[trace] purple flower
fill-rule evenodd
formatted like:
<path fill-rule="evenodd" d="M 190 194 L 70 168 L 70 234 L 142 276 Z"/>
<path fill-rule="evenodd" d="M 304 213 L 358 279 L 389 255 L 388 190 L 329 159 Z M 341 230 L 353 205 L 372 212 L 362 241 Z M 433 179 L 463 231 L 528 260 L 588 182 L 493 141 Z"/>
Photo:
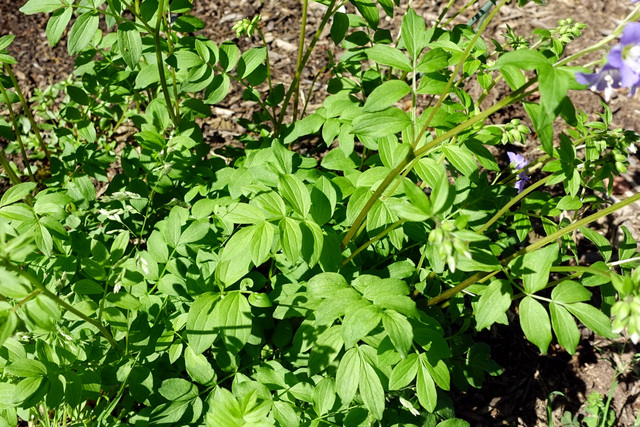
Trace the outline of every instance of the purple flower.
<path fill-rule="evenodd" d="M 640 1 L 640 0 L 633 0 L 631 1 L 632 5 L 633 3 L 637 3 L 639 1 Z"/>
<path fill-rule="evenodd" d="M 576 73 L 576 79 L 579 83 L 589 85 L 590 89 L 600 91 L 604 91 L 605 99 L 609 100 L 614 89 L 618 89 L 621 87 L 627 87 L 630 91 L 630 96 L 634 94 L 638 87 L 640 87 L 640 23 L 633 22 L 626 25 L 619 44 L 613 47 L 607 57 L 607 62 L 603 68 L 598 72 L 593 74 Z M 633 0 L 634 3 L 640 0 Z"/>
<path fill-rule="evenodd" d="M 578 83 L 588 85 L 591 90 L 596 91 L 604 91 L 605 100 L 609 101 L 614 89 L 618 89 L 622 86 L 621 83 L 620 70 L 607 63 L 598 73 L 591 74 L 581 73 L 576 73 L 576 80 Z"/>
<path fill-rule="evenodd" d="M 513 165 L 514 169 L 519 170 L 524 169 L 528 164 L 527 160 L 521 155 L 511 152 L 507 152 L 511 165 Z M 524 190 L 525 184 L 531 180 L 529 178 L 524 171 L 523 171 L 518 174 L 518 179 L 515 184 L 515 188 L 519 191 L 517 192 L 520 193 Z"/>

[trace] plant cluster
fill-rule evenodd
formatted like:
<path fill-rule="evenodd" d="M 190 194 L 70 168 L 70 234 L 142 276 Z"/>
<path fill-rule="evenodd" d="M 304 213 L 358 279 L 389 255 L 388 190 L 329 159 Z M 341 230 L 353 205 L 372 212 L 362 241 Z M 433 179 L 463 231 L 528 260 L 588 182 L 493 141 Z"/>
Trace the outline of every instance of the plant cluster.
<path fill-rule="evenodd" d="M 612 113 L 605 103 L 596 119 L 574 107 L 569 94 L 585 88 L 574 76 L 588 70 L 573 63 L 585 53 L 603 47 L 640 15 L 640 5 L 606 40 L 569 57 L 564 50 L 585 26 L 564 19 L 557 27 L 486 43 L 481 34 L 507 0 L 491 1 L 466 25 L 451 25 L 452 1 L 433 26 L 397 0 L 321 0 L 327 9 L 312 38 L 304 40 L 308 0 L 303 0 L 303 25 L 295 76 L 287 86 L 273 76 L 259 16 L 247 18 L 235 26 L 237 34 L 258 44 L 242 52 L 232 40 L 218 44 L 196 33 L 206 24 L 192 14 L 190 0 L 28 0 L 22 13 L 49 13 L 46 38 L 55 46 L 69 26 L 67 48 L 76 58 L 74 76 L 25 100 L 11 69 L 16 60 L 6 53 L 13 36 L 0 37 L 0 87 L 8 116 L 0 120 L 0 135 L 11 141 L 0 161 L 10 185 L 0 200 L 0 425 L 16 425 L 18 418 L 46 425 L 184 425 L 229 426 L 372 425 L 468 426 L 456 417 L 449 391 L 481 387 L 484 377 L 502 372 L 477 333 L 496 324 L 519 323 L 527 339 L 545 353 L 553 339 L 572 354 L 580 341 L 578 322 L 607 338 L 624 329 L 637 341 L 640 327 L 637 243 L 627 229 L 617 250 L 588 224 L 640 199 L 638 194 L 612 205 L 609 199 L 615 177 L 625 172 L 639 135 L 611 127 Z M 257 108 L 235 146 L 213 156 L 199 124 L 230 91 L 239 89 Z M 327 31 L 341 54 L 326 61 L 330 74 L 320 108 L 310 113 L 300 97 L 302 74 L 314 48 Z M 528 115 L 504 124 L 489 124 L 492 114 L 519 102 Z M 592 265 L 580 265 L 579 238 L 593 242 L 603 259 Z M 544 154 L 534 160 L 515 153 L 522 142 L 539 144 Z M 379 15 L 405 11 L 400 30 L 385 27 Z M 299 140 L 317 134 L 321 142 L 310 152 L 295 149 Z M 129 140 L 116 150 L 116 136 L 125 122 L 135 128 Z M 486 108 L 483 101 L 501 85 L 510 93 Z M 635 67 L 636 45 L 626 44 L 621 41 Z M 4 155 L 21 156 L 26 166 L 19 168 Z"/>

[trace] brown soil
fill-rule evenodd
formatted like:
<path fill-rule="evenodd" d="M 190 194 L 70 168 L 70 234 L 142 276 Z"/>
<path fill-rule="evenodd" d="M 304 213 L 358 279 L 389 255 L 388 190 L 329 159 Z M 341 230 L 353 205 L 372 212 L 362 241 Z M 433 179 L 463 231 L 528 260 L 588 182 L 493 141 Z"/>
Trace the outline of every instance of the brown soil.
<path fill-rule="evenodd" d="M 611 405 L 617 415 L 617 426 L 632 426 L 640 410 L 640 387 L 637 381 L 639 375 L 636 354 L 640 349 L 621 341 L 611 342 L 585 332 L 577 353 L 572 357 L 558 348 L 551 348 L 548 355 L 542 355 L 524 339 L 516 321 L 512 326 L 495 328 L 489 333 L 483 333 L 481 338 L 491 344 L 493 357 L 505 370 L 503 375 L 487 379 L 482 389 L 453 395 L 458 413 L 474 426 L 547 426 L 546 401 L 552 391 L 563 392 L 553 402 L 553 418 L 557 426 L 563 411 L 584 415 L 581 405 L 592 390 L 608 395 L 617 374 L 619 383 L 615 388 Z M 270 48 L 270 55 L 276 83 L 291 81 L 295 66 L 302 2 L 291 0 L 240 0 L 230 1 L 198 0 L 193 12 L 209 25 L 202 33 L 217 42 L 235 39 L 234 22 L 261 13 L 264 33 Z M 549 7 L 541 7 L 532 3 L 521 9 L 511 5 L 503 7 L 484 35 L 502 41 L 508 25 L 521 35 L 528 36 L 533 28 L 552 28 L 558 20 L 571 17 L 588 25 L 583 37 L 571 46 L 571 52 L 585 47 L 608 35 L 632 8 L 629 0 L 549 0 Z M 45 34 L 47 18 L 41 14 L 26 17 L 17 11 L 25 1 L 1 0 L 0 5 L 0 35 L 13 34 L 17 36 L 10 50 L 20 63 L 14 69 L 23 89 L 28 92 L 65 79 L 72 70 L 73 59 L 68 56 L 64 39 L 53 49 L 49 47 Z M 240 91 L 235 91 L 214 109 L 215 116 L 203 123 L 204 134 L 213 143 L 228 142 L 242 130 L 234 122 L 240 117 L 250 118 L 253 105 L 242 100 Z M 609 103 L 614 113 L 614 125 L 639 131 L 640 100 L 617 94 Z M 302 79 L 302 87 L 306 95 L 315 75 L 319 73 L 328 59 L 327 49 L 334 49 L 329 37 L 322 37 Z M 601 224 L 604 231 L 615 230 L 621 222 L 640 231 L 637 206 Z M 415 0 L 412 7 L 430 22 L 434 22 L 446 3 L 438 0 Z M 599 95 L 585 91 L 571 96 L 579 107 L 588 112 L 600 112 Z M 640 181 L 637 157 L 617 195 L 637 191 Z M 313 33 L 323 13 L 323 6 L 310 1 L 307 37 Z M 393 19 L 387 18 L 380 24 L 396 33 L 402 14 L 398 13 Z M 511 109 L 493 120 L 505 121 L 523 116 L 522 112 Z M 455 19 L 454 23 L 464 23 L 478 10 L 474 9 Z M 313 111 L 322 101 L 316 94 L 309 102 L 309 111 Z M 237 41 L 242 48 L 257 44 L 258 39 Z M 525 148 L 533 156 L 534 140 Z M 327 81 L 327 75 L 320 73 L 319 85 Z M 597 59 L 602 55 L 596 52 L 589 60 Z"/>

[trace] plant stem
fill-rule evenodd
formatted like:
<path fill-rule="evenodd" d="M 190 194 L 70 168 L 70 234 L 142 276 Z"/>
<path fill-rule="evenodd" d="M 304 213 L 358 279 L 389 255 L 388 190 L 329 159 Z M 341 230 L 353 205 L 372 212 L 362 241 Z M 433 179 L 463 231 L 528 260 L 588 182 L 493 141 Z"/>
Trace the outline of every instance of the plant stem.
<path fill-rule="evenodd" d="M 155 52 L 159 75 L 163 93 L 169 114 L 175 129 L 179 127 L 179 120 L 176 115 L 170 95 L 166 79 L 164 63 L 162 56 L 160 29 L 162 22 L 161 17 L 158 17 L 154 31 Z M 159 0 L 158 12 L 162 14 L 164 13 L 164 0 Z"/>
<path fill-rule="evenodd" d="M 43 140 L 38 127 L 33 116 L 29 107 L 23 95 L 16 78 L 9 64 L 4 64 L 4 68 L 8 75 L 11 81 L 23 107 L 25 114 L 30 122 L 37 139 L 49 162 L 51 161 L 51 156 L 47 147 Z M 16 130 L 17 133 L 17 127 Z"/>
<path fill-rule="evenodd" d="M 295 85 L 299 87 L 299 80 L 302 69 L 301 65 L 302 65 L 304 45 L 305 38 L 306 34 L 306 30 L 308 9 L 308 0 L 302 0 L 302 17 L 300 34 L 299 41 L 297 61 L 296 72 L 298 78 Z M 297 118 L 299 99 L 299 91 L 298 87 L 296 87 L 294 94 L 293 111 L 293 121 L 295 122 Z"/>
<path fill-rule="evenodd" d="M 538 181 L 534 184 L 528 187 L 511 200 L 504 206 L 486 223 L 479 229 L 477 231 L 478 234 L 482 234 L 486 230 L 502 216 L 506 212 L 514 205 L 526 196 L 539 187 L 545 184 L 552 176 L 552 174 Z"/>
<path fill-rule="evenodd" d="M 169 55 L 173 55 L 174 51 L 173 44 L 171 38 L 171 31 L 170 20 L 163 12 L 163 20 L 165 24 L 167 45 L 169 50 Z M 178 88 L 177 81 L 177 77 L 175 69 L 172 66 L 171 70 L 173 91 L 176 104 L 176 116 L 179 116 L 179 108 L 180 108 Z"/>
<path fill-rule="evenodd" d="M 640 192 L 626 199 L 571 224 L 533 243 L 503 260 L 499 263 L 505 267 L 513 260 L 522 255 L 529 253 L 546 245 L 577 229 L 612 213 L 628 205 L 640 200 Z M 426 301 L 429 307 L 450 298 L 491 273 L 480 272 L 471 276 L 452 288 L 448 289 L 437 296 Z M 493 274 L 498 273 L 495 270 Z"/>
<path fill-rule="evenodd" d="M 530 86 L 534 84 L 537 80 L 533 79 L 499 102 L 477 115 L 470 118 L 464 122 L 445 133 L 437 137 L 427 144 L 416 151 L 411 150 L 403 160 L 389 173 L 370 198 L 346 234 L 341 243 L 341 248 L 344 249 L 351 240 L 375 202 L 383 193 L 395 178 L 407 167 L 412 168 L 415 163 L 430 150 L 444 141 L 457 135 L 477 123 L 482 121 L 495 112 L 528 96 L 530 93 L 524 91 Z"/>
<path fill-rule="evenodd" d="M 559 67 L 587 54 L 598 50 L 619 36 L 622 32 L 627 23 L 638 20 L 640 17 L 640 5 L 639 5 L 624 19 L 623 19 L 616 29 L 608 36 L 596 43 L 564 59 L 557 62 L 553 67 Z"/>
<path fill-rule="evenodd" d="M 118 345 L 108 330 L 100 323 L 84 314 L 52 292 L 36 278 L 26 271 L 12 265 L 4 264 L 6 269 L 13 271 L 26 279 L 35 287 L 45 295 L 51 299 L 64 309 L 72 313 L 98 329 L 107 340 L 113 349 L 117 351 L 121 351 Z"/>
<path fill-rule="evenodd" d="M 552 266 L 550 270 L 552 272 L 573 272 L 588 273 L 600 275 L 609 278 L 612 276 L 609 272 L 595 268 L 586 266 Z"/>
<path fill-rule="evenodd" d="M 283 122 L 288 105 L 294 92 L 297 92 L 302 71 L 312 52 L 324 28 L 337 8 L 334 9 L 337 0 L 331 0 L 320 24 L 319 27 L 306 50 L 304 55 L 301 60 L 297 65 L 295 75 L 290 87 L 286 94 L 278 120 L 275 131 L 277 133 Z"/>
<path fill-rule="evenodd" d="M 36 181 L 34 176 L 31 170 L 30 165 L 29 158 L 26 153 L 25 147 L 20 134 L 18 125 L 8 94 L 2 84 L 0 84 L 0 91 L 1 91 L 8 109 L 11 121 L 13 125 L 14 133 L 22 154 L 26 167 L 28 173 L 31 181 L 35 183 Z M 18 184 L 20 181 L 18 178 Z M 13 170 L 10 172 L 13 173 Z"/>
<path fill-rule="evenodd" d="M 342 268 L 356 256 L 370 245 L 374 243 L 383 237 L 391 232 L 391 231 L 405 223 L 408 220 L 402 219 L 395 222 L 377 235 L 369 240 L 359 247 L 347 258 L 342 262 L 341 267 Z"/>
<path fill-rule="evenodd" d="M 0 164 L 7 174 L 12 184 L 15 185 L 20 184 L 21 182 L 20 178 L 14 172 L 5 156 L 3 151 L 0 148 Z"/>
<path fill-rule="evenodd" d="M 451 75 L 444 89 L 442 94 L 431 111 L 425 123 L 417 137 L 412 144 L 412 148 L 415 149 L 420 140 L 427 130 L 432 120 L 442 104 L 448 97 L 455 79 L 463 67 L 466 60 L 478 39 L 488 24 L 493 18 L 498 11 L 508 0 L 502 0 L 483 23 L 469 43 L 462 56 Z"/>

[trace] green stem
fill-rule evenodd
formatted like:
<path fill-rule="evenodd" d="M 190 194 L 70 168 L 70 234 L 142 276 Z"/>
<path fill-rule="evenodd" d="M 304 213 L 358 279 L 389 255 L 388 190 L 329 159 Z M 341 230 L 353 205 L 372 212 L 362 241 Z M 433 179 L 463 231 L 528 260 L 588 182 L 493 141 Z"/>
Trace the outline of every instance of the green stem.
<path fill-rule="evenodd" d="M 296 72 L 297 74 L 301 73 L 303 67 L 302 63 L 303 58 L 304 44 L 306 34 L 306 30 L 308 9 L 308 0 L 302 0 L 302 9 L 301 28 L 299 38 L 299 42 L 298 51 Z M 299 88 L 297 87 L 294 92 L 293 113 L 293 119 L 294 123 L 297 119 L 297 117 L 299 102 Z M 299 74 L 295 85 L 299 87 L 299 81 L 300 77 Z"/>
<path fill-rule="evenodd" d="M 626 199 L 604 209 L 567 226 L 533 243 L 503 260 L 499 263 L 504 266 L 508 265 L 511 261 L 520 256 L 529 253 L 546 245 L 577 229 L 612 213 L 639 200 L 640 200 L 640 192 Z M 479 272 L 468 278 L 456 286 L 445 291 L 439 295 L 428 300 L 427 305 L 429 306 L 434 305 L 449 298 L 485 277 L 491 273 Z M 498 270 L 492 273 L 497 274 Z"/>
<path fill-rule="evenodd" d="M 160 29 L 162 22 L 162 18 L 158 17 L 155 28 L 153 33 L 154 37 L 156 58 L 162 90 L 170 117 L 175 128 L 177 129 L 179 125 L 179 121 L 176 115 L 170 95 L 166 79 L 164 63 L 162 56 Z M 159 13 L 164 13 L 164 0 L 159 0 L 159 5 L 158 7 Z"/>
<path fill-rule="evenodd" d="M 417 137 L 412 144 L 412 148 L 415 149 L 420 140 L 427 130 L 430 124 L 443 102 L 448 98 L 455 79 L 463 67 L 465 62 L 475 45 L 477 40 L 498 11 L 508 0 L 502 0 L 483 23 L 469 43 L 457 65 L 450 77 L 446 85 L 442 94 L 431 111 L 425 123 Z"/>
<path fill-rule="evenodd" d="M 171 66 L 172 83 L 175 101 L 176 103 L 176 116 L 180 116 L 179 97 L 177 79 L 176 70 Z M 173 55 L 174 51 L 171 32 L 171 27 L 166 15 L 163 12 L 163 20 L 165 24 L 167 45 L 169 50 L 169 55 Z"/>
<path fill-rule="evenodd" d="M 588 273 L 600 275 L 608 278 L 612 278 L 610 272 L 591 267 L 585 266 L 552 266 L 550 270 L 552 272 L 573 272 Z"/>
<path fill-rule="evenodd" d="M 294 92 L 297 92 L 302 71 L 310 56 L 316 44 L 319 39 L 324 28 L 337 8 L 334 9 L 337 0 L 331 0 L 320 24 L 319 27 L 306 50 L 303 57 L 297 64 L 294 78 L 288 91 L 287 91 L 277 123 L 275 131 L 278 132 L 283 122 L 287 109 L 289 103 Z M 304 34 L 304 29 L 302 31 Z"/>
<path fill-rule="evenodd" d="M 35 183 L 36 181 L 30 167 L 30 163 L 25 148 L 19 129 L 16 116 L 15 116 L 8 94 L 2 84 L 0 82 L 0 90 L 1 91 L 8 109 L 11 121 L 13 125 L 14 133 L 22 154 L 26 167 L 28 173 L 31 181 Z M 15 174 L 11 168 L 11 173 Z M 18 184 L 20 181 L 18 178 Z M 16 184 L 15 182 L 12 183 Z"/>
<path fill-rule="evenodd" d="M 21 182 L 20 178 L 17 176 L 11 167 L 7 159 L 6 158 L 2 149 L 0 149 L 0 164 L 7 174 L 12 184 L 15 185 L 20 184 Z"/>
<path fill-rule="evenodd" d="M 44 294 L 55 302 L 60 306 L 90 324 L 96 327 L 107 340 L 113 349 L 117 351 L 121 351 L 117 343 L 107 329 L 100 323 L 84 314 L 52 292 L 36 278 L 26 271 L 11 265 L 5 265 L 5 268 L 14 272 L 27 279 L 30 283 Z"/>
<path fill-rule="evenodd" d="M 393 230 L 406 222 L 408 220 L 402 219 L 395 222 L 377 235 L 359 247 L 347 258 L 341 263 L 341 268 L 347 264 L 356 256 L 370 245 L 374 243 L 383 237 L 388 234 Z"/>
<path fill-rule="evenodd" d="M 406 157 L 388 174 L 369 199 L 361 211 L 356 219 L 347 232 L 341 243 L 341 250 L 343 250 L 349 243 L 366 217 L 367 214 L 384 191 L 391 183 L 404 169 L 413 159 L 413 153 L 411 150 Z"/>
<path fill-rule="evenodd" d="M 596 43 L 556 63 L 553 67 L 558 67 L 566 64 L 589 53 L 596 51 L 600 49 L 611 41 L 618 37 L 621 34 L 627 23 L 638 20 L 640 17 L 640 4 L 624 19 L 623 19 L 616 29 L 608 36 Z"/>
<path fill-rule="evenodd" d="M 482 234 L 486 230 L 493 224 L 505 213 L 514 205 L 529 194 L 539 187 L 545 184 L 553 175 L 550 175 L 538 181 L 524 190 L 515 197 L 513 198 L 502 208 L 486 223 L 479 229 L 477 231 L 478 234 Z"/>
<path fill-rule="evenodd" d="M 305 101 L 301 115 L 302 118 L 305 115 L 309 101 L 310 101 L 313 91 L 313 90 L 318 78 L 319 78 L 321 73 L 322 73 L 326 70 L 327 66 L 324 66 L 317 72 L 312 81 Z M 366 150 L 366 147 L 363 149 Z"/>
<path fill-rule="evenodd" d="M 482 121 L 495 112 L 524 98 L 530 94 L 526 89 L 538 80 L 532 79 L 526 84 L 502 100 L 481 113 L 468 119 L 464 122 L 445 133 L 437 137 L 427 144 L 416 151 L 410 151 L 407 155 L 387 176 L 375 191 L 359 214 L 355 221 L 347 232 L 341 243 L 341 248 L 344 249 L 349 243 L 364 220 L 377 199 L 383 194 L 386 189 L 401 172 L 407 167 L 412 168 L 415 163 L 430 150 L 441 143 L 450 138 L 457 135 L 468 128 Z"/>
<path fill-rule="evenodd" d="M 29 107 L 23 95 L 16 78 L 9 64 L 4 64 L 4 68 L 13 84 L 16 92 L 23 107 L 25 114 L 30 122 L 37 139 L 49 162 L 51 161 L 51 156 L 47 147 L 43 140 L 38 127 L 33 116 Z M 17 127 L 16 130 L 17 133 Z"/>

